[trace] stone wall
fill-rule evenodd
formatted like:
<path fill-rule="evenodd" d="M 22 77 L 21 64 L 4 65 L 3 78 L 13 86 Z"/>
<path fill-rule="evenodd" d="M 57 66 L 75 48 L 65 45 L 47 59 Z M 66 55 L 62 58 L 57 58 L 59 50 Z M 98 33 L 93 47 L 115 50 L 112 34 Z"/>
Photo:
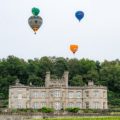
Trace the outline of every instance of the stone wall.
<path fill-rule="evenodd" d="M 44 116 L 40 114 L 38 115 L 24 114 L 0 114 L 0 120 L 27 120 L 39 118 L 44 118 L 41 116 Z"/>
<path fill-rule="evenodd" d="M 116 114 L 104 113 L 105 114 L 97 113 L 86 113 L 84 114 L 85 113 L 78 114 L 80 113 L 66 113 L 68 114 L 64 113 L 58 113 L 52 114 L 54 113 L 44 114 L 46 113 L 42 114 L 41 113 L 39 114 L 32 114 L 28 113 L 24 114 L 19 114 L 15 113 L 17 114 L 13 113 L 15 114 L 6 113 L 4 114 L 0 114 L 0 120 L 29 120 L 43 118 L 43 119 L 46 118 L 60 118 L 75 117 L 86 117 L 90 116 L 88 117 L 98 116 L 96 117 L 101 116 L 120 116 L 120 114 Z"/>

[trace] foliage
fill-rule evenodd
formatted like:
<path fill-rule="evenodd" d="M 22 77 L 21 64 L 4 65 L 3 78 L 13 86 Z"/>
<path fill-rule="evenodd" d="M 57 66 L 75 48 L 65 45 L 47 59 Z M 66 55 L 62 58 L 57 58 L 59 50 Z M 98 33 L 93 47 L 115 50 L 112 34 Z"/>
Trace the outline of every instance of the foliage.
<path fill-rule="evenodd" d="M 80 109 L 81 108 L 76 108 L 78 107 L 74 108 L 66 108 L 65 110 L 69 112 L 77 113 Z"/>
<path fill-rule="evenodd" d="M 41 107 L 41 112 L 45 113 L 49 113 L 54 112 L 54 109 L 52 108 L 43 107 L 42 109 Z"/>
<path fill-rule="evenodd" d="M 83 86 L 84 84 L 83 80 L 81 75 L 77 75 L 75 76 L 69 81 L 71 86 Z"/>
<path fill-rule="evenodd" d="M 102 62 L 85 59 L 84 58 L 79 60 L 77 59 L 71 59 L 60 57 L 49 57 L 45 56 L 39 59 L 37 58 L 33 59 L 35 60 L 30 59 L 26 61 L 17 57 L 13 56 L 9 56 L 6 58 L 4 58 L 0 60 L 0 101 L 3 100 L 7 100 L 8 98 L 8 90 L 10 85 L 15 85 L 15 81 L 18 77 L 20 79 L 20 83 L 27 85 L 31 83 L 36 86 L 43 86 L 45 81 L 45 76 L 47 71 L 50 71 L 52 75 L 51 77 L 56 78 L 61 78 L 64 72 L 68 70 L 69 72 L 69 85 L 72 86 L 81 86 L 85 84 L 87 84 L 88 80 L 92 80 L 96 83 L 94 84 L 106 86 L 108 87 L 108 102 L 110 107 L 120 107 L 120 62 L 118 59 L 113 61 L 108 61 L 106 60 Z M 2 104 L 6 106 L 6 103 L 2 103 Z"/>
<path fill-rule="evenodd" d="M 0 108 L 4 108 L 8 107 L 8 99 L 6 100 L 0 100 Z"/>

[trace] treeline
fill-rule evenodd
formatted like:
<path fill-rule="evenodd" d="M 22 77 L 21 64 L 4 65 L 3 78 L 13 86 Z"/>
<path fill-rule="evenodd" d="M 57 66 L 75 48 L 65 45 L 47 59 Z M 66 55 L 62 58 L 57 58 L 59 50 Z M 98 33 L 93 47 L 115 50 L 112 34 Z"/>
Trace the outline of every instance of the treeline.
<path fill-rule="evenodd" d="M 8 93 L 9 85 L 15 85 L 15 81 L 18 77 L 22 84 L 29 85 L 30 81 L 33 85 L 38 86 L 44 86 L 44 83 L 46 71 L 50 71 L 53 77 L 57 78 L 55 77 L 61 78 L 64 72 L 65 71 L 69 71 L 69 85 L 72 86 L 81 86 L 87 84 L 88 80 L 92 80 L 94 81 L 96 85 L 103 85 L 108 87 L 108 95 L 109 105 L 112 106 L 120 107 L 120 61 L 117 59 L 113 61 L 109 61 L 105 60 L 104 62 L 95 61 L 87 59 L 79 59 L 81 60 L 75 59 L 71 59 L 60 57 L 46 57 L 46 56 L 39 59 L 37 58 L 33 59 L 35 60 L 30 59 L 26 61 L 17 57 L 13 56 L 9 56 L 6 58 L 4 58 L 0 60 L 0 100 L 3 100 L 8 99 Z"/>

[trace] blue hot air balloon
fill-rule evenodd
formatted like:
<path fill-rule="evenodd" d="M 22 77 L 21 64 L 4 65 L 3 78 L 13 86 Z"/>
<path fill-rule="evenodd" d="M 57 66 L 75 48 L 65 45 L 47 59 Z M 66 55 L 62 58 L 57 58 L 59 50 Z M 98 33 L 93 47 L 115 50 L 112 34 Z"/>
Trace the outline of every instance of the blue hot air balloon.
<path fill-rule="evenodd" d="M 80 21 L 84 16 L 84 12 L 82 11 L 77 11 L 75 14 L 76 17 L 79 21 L 80 23 Z"/>

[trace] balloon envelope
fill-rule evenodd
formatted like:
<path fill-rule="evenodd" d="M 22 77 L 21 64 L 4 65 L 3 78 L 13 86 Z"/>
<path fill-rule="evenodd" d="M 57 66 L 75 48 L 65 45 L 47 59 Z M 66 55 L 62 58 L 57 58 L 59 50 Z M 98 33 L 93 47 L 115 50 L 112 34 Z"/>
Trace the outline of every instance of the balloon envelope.
<path fill-rule="evenodd" d="M 74 55 L 76 53 L 78 49 L 78 45 L 72 44 L 71 46 L 70 44 L 70 49 L 73 53 Z"/>
<path fill-rule="evenodd" d="M 84 12 L 82 11 L 77 11 L 75 14 L 76 18 L 80 21 L 84 16 Z"/>
<path fill-rule="evenodd" d="M 38 16 L 38 15 L 40 11 L 38 8 L 34 7 L 33 9 L 32 7 L 32 13 L 34 16 Z"/>
<path fill-rule="evenodd" d="M 28 19 L 28 23 L 35 33 L 37 32 L 35 31 L 39 31 L 38 30 L 41 26 L 43 22 L 42 18 L 39 16 L 32 16 Z"/>

